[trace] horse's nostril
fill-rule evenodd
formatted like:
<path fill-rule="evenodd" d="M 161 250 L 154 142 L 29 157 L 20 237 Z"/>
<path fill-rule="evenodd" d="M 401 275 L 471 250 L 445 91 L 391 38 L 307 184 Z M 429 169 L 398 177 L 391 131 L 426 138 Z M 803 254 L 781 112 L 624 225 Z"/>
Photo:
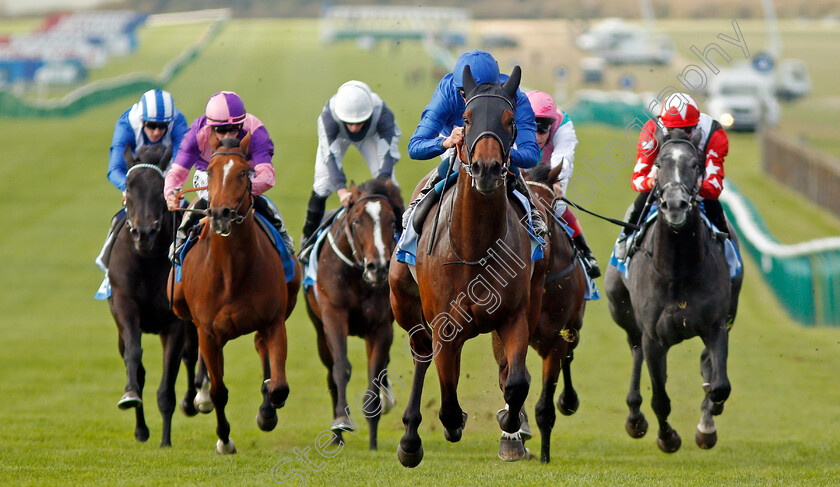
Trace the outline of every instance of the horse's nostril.
<path fill-rule="evenodd" d="M 224 208 L 221 212 L 221 217 L 224 219 L 229 219 L 231 215 L 231 209 L 227 208 Z"/>
<path fill-rule="evenodd" d="M 370 271 L 374 271 L 376 268 L 375 264 L 372 262 L 368 262 L 365 266 L 366 270 Z"/>
<path fill-rule="evenodd" d="M 688 209 L 689 205 L 688 201 L 684 200 L 682 200 L 679 202 L 678 209 L 682 211 L 683 211 Z"/>
<path fill-rule="evenodd" d="M 133 227 L 129 229 L 130 233 L 130 234 L 135 237 L 139 234 L 139 230 L 135 227 Z"/>

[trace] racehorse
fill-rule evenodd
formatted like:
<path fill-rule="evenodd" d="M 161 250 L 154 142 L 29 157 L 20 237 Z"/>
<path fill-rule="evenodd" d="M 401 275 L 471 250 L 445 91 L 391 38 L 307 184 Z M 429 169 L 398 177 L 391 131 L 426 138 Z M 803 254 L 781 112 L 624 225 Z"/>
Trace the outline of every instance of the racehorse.
<path fill-rule="evenodd" d="M 530 335 L 530 344 L 543 360 L 542 383 L 542 393 L 535 406 L 535 415 L 541 436 L 541 462 L 546 463 L 550 462 L 550 435 L 556 419 L 552 402 L 561 369 L 563 373 L 564 387 L 557 401 L 557 409 L 565 416 L 574 414 L 580 404 L 572 383 L 571 366 L 573 351 L 578 345 L 585 307 L 584 297 L 587 284 L 584 270 L 569 236 L 556 218 L 547 218 L 551 221 L 545 255 L 549 266 L 545 277 L 541 311 L 537 325 Z M 553 213 L 555 194 L 552 188 L 562 169 L 561 165 L 552 170 L 548 166 L 542 164 L 526 172 L 527 183 L 533 194 L 548 215 Z M 494 353 L 502 366 L 503 350 L 496 334 L 494 334 Z M 522 433 L 524 441 L 531 432 L 523 425 Z M 503 410 L 499 415 L 501 419 L 509 411 Z"/>
<path fill-rule="evenodd" d="M 441 204 L 440 220 L 450 222 L 433 232 L 434 219 L 426 219 L 417 249 L 427 249 L 432 233 L 436 235 L 432 252 L 418 251 L 415 270 L 393 257 L 389 275 L 392 305 L 397 323 L 408 332 L 415 366 L 411 393 L 403 418 L 405 431 L 398 448 L 398 458 L 405 467 L 415 467 L 423 458 L 422 442 L 418 432 L 423 381 L 431 359 L 435 360 L 440 382 L 442 401 L 439 413 L 446 439 L 452 442 L 460 440 L 467 416 L 458 403 L 457 393 L 462 345 L 480 333 L 498 332 L 507 362 L 500 375 L 504 398 L 511 410 L 519 411 L 528 393 L 530 378 L 525 365 L 530 325 L 535 325 L 540 308 L 545 265 L 540 268 L 532 263 L 528 229 L 519 222 L 524 214 L 519 206 L 509 204 L 506 183 L 510 148 L 515 138 L 514 109 L 521 72 L 517 65 L 504 85 L 490 83 L 476 84 L 467 66 L 463 74 L 466 99 L 464 144 L 458 148 L 458 159 L 462 168 L 454 191 L 446 192 Z M 518 414 L 511 414 L 503 420 L 499 456 L 506 461 L 519 460 L 525 455 Z"/>
<path fill-rule="evenodd" d="M 667 421 L 670 410 L 670 400 L 666 392 L 666 358 L 669 347 L 689 338 L 700 337 L 705 346 L 701 356 L 701 370 L 705 395 L 701 405 L 702 415 L 695 437 L 696 444 L 704 449 L 716 445 L 717 435 L 713 417 L 722 413 L 724 402 L 730 395 L 731 387 L 727 374 L 728 335 L 735 318 L 743 272 L 731 279 L 724 251 L 719 242 L 725 234 L 714 235 L 704 221 L 698 203 L 698 195 L 705 170 L 704 156 L 698 151 L 699 130 L 690 138 L 679 128 L 657 136 L 658 154 L 654 165 L 658 168 L 658 179 L 654 189 L 659 213 L 652 227 L 646 230 L 627 268 L 629 279 L 625 280 L 615 266 L 610 266 L 605 276 L 605 287 L 613 320 L 626 331 L 633 358 L 631 385 L 626 401 L 629 407 L 625 428 L 631 437 L 639 438 L 645 435 L 648 425 L 640 409 L 642 398 L 639 390 L 642 359 L 647 363 L 652 387 L 651 404 L 659 423 L 657 443 L 661 450 L 668 453 L 676 452 L 681 446 L 681 438 Z M 734 240 L 735 235 L 730 225 L 729 234 Z"/>
<path fill-rule="evenodd" d="M 369 423 L 369 449 L 377 449 L 377 428 L 380 416 L 392 409 L 395 400 L 386 374 L 390 348 L 393 340 L 393 314 L 391 310 L 387 278 L 390 259 L 395 246 L 394 235 L 396 223 L 395 208 L 402 208 L 404 204 L 398 188 L 389 181 L 372 179 L 357 187 L 351 183 L 351 203 L 347 209 L 339 212 L 331 226 L 327 230 L 326 242 L 318 257 L 316 284 L 306 290 L 307 310 L 317 332 L 319 356 L 328 370 L 327 379 L 334 410 L 334 419 L 331 426 L 336 442 L 342 441 L 342 431 L 356 434 L 356 424 L 351 419 L 346 397 L 346 387 L 350 378 L 351 366 L 347 356 L 347 335 L 358 336 L 365 339 L 368 361 L 368 389 L 364 394 L 369 397 L 361 411 Z"/>
<path fill-rule="evenodd" d="M 287 284 L 280 255 L 255 219 L 247 157 L 250 133 L 241 142 L 233 138 L 217 140 L 212 132 L 208 142 L 215 148 L 208 167 L 209 217 L 194 247 L 183 258 L 180 283 L 173 280 L 173 309 L 178 316 L 195 324 L 198 331 L 199 348 L 210 378 L 210 394 L 217 416 L 217 453 L 236 453 L 235 446 L 229 435 L 230 427 L 224 412 L 229 393 L 223 382 L 223 347 L 229 340 L 255 331 L 255 346 L 261 358 L 264 381 L 261 390 L 264 399 L 257 416 L 257 424 L 263 431 L 271 431 L 277 424 L 276 409 L 283 406 L 289 392 L 285 371 L 287 348 L 285 322 L 294 307 L 301 277 L 296 258 L 295 275 Z"/>
<path fill-rule="evenodd" d="M 163 364 L 161 381 L 157 394 L 158 407 L 163 418 L 161 447 L 170 446 L 171 420 L 176 403 L 175 384 L 182 356 L 191 379 L 197 356 L 196 349 L 185 350 L 185 324 L 171 312 L 166 295 L 166 281 L 171 266 L 168 256 L 168 247 L 181 216 L 170 216 L 163 196 L 164 172 L 172 153 L 161 144 L 141 147 L 135 159 L 128 147 L 125 153 L 127 171 L 125 196 L 126 224 L 118 231 L 108 265 L 108 276 L 111 286 L 111 296 L 107 299 L 119 332 L 119 351 L 126 365 L 127 385 L 118 405 L 121 409 L 134 408 L 136 417 L 135 438 L 142 443 L 148 439 L 149 431 L 145 421 L 142 396 L 145 380 L 145 370 L 141 361 L 142 357 L 141 334 L 146 333 L 159 334 L 163 349 Z M 180 404 L 187 415 L 197 414 L 192 406 L 196 391 L 189 379 L 187 393 Z"/>

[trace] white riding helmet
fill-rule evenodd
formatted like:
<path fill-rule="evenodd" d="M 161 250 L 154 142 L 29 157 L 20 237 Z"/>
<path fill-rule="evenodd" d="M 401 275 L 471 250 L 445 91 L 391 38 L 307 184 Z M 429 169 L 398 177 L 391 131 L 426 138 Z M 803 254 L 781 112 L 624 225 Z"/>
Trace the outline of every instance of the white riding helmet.
<path fill-rule="evenodd" d="M 370 88 L 364 83 L 360 81 L 352 80 L 340 86 L 335 96 L 335 101 L 334 110 L 336 115 L 342 122 L 354 124 L 363 122 L 369 119 L 373 113 L 373 105 Z"/>

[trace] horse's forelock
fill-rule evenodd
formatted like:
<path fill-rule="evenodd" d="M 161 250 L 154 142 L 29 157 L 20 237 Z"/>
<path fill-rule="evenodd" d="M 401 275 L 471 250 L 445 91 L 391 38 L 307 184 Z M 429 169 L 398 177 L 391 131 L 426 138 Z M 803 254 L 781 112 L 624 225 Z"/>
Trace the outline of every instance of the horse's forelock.
<path fill-rule="evenodd" d="M 162 158 L 166 150 L 163 144 L 156 144 L 152 145 L 145 145 L 137 151 L 137 162 L 144 164 L 158 165 Z"/>
<path fill-rule="evenodd" d="M 393 206 L 397 206 L 402 207 L 403 205 L 401 194 L 399 188 L 396 186 L 380 179 L 376 178 L 362 183 L 358 188 L 363 194 L 372 194 L 381 195 L 387 197 Z"/>
<path fill-rule="evenodd" d="M 225 137 L 219 141 L 220 143 L 220 147 L 229 148 L 236 148 L 240 146 L 240 140 L 235 137 Z"/>

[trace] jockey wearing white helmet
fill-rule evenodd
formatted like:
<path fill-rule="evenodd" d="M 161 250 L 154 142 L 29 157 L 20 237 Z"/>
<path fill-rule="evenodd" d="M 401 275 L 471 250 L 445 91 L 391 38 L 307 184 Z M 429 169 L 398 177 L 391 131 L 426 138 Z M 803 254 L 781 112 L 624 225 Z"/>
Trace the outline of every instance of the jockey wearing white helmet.
<path fill-rule="evenodd" d="M 397 185 L 392 171 L 400 156 L 398 145 L 401 135 L 393 113 L 376 93 L 372 92 L 365 82 L 351 80 L 341 85 L 333 96 L 325 104 L 317 121 L 318 145 L 315 162 L 314 183 L 307 210 L 301 241 L 302 250 L 320 223 L 324 213 L 326 200 L 333 192 L 337 193 L 342 205 L 348 206 L 351 194 L 346 188 L 346 180 L 342 162 L 348 148 L 352 145 L 356 147 L 364 158 L 372 177 L 390 179 Z"/>

